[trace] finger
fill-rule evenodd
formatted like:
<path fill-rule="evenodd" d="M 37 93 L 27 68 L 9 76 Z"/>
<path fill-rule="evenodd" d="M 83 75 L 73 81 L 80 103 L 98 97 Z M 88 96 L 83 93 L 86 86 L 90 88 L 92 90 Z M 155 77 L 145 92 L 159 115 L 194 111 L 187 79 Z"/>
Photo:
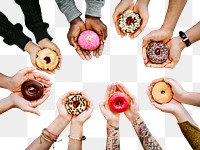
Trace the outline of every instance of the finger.
<path fill-rule="evenodd" d="M 82 50 L 82 52 L 84 56 L 86 59 L 87 60 L 88 60 L 89 62 L 90 58 L 86 51 L 84 50 Z"/>
<path fill-rule="evenodd" d="M 106 24 L 103 28 L 103 40 L 107 40 L 106 39 L 108 35 L 107 34 L 107 28 Z"/>
<path fill-rule="evenodd" d="M 144 62 L 146 65 L 148 62 L 148 60 L 146 52 L 146 48 L 144 46 L 142 49 L 142 54 Z"/>
<path fill-rule="evenodd" d="M 28 112 L 35 114 L 39 116 L 41 115 L 39 111 L 37 109 L 30 107 L 25 107 L 23 110 L 23 111 Z"/>
<path fill-rule="evenodd" d="M 150 64 L 149 63 L 149 67 L 156 68 L 163 68 L 167 65 L 166 61 L 165 63 L 159 64 L 152 64 L 154 63 Z"/>
<path fill-rule="evenodd" d="M 37 100 L 34 107 L 36 107 L 40 105 L 50 96 L 50 92 L 48 92 L 44 94 L 43 97 Z"/>
<path fill-rule="evenodd" d="M 110 92 L 110 96 L 114 94 L 115 92 L 115 88 L 116 88 L 114 83 L 111 84 Z"/>
<path fill-rule="evenodd" d="M 142 31 L 141 29 L 138 29 L 135 33 L 131 34 L 129 34 L 129 37 L 132 39 L 136 38 Z"/>
<path fill-rule="evenodd" d="M 153 79 L 152 84 L 156 84 L 158 82 L 164 81 L 164 78 L 159 78 L 154 80 Z"/>
<path fill-rule="evenodd" d="M 85 60 L 86 59 L 83 53 L 79 47 L 76 49 L 76 50 L 78 54 L 81 58 L 83 60 Z"/>
<path fill-rule="evenodd" d="M 50 78 L 47 76 L 38 72 L 34 72 L 33 75 L 37 80 L 37 78 L 43 80 L 44 82 L 48 82 L 49 83 L 50 82 Z"/>
<path fill-rule="evenodd" d="M 24 69 L 23 69 L 18 72 L 19 73 L 22 75 L 25 75 L 33 72 L 36 68 L 37 67 L 29 67 Z"/>
<path fill-rule="evenodd" d="M 104 102 L 100 102 L 99 107 L 101 112 L 105 117 L 106 112 L 105 105 L 104 107 Z"/>
<path fill-rule="evenodd" d="M 174 69 L 177 63 L 172 61 L 172 62 L 166 65 L 165 67 L 168 68 Z"/>
<path fill-rule="evenodd" d="M 115 25 L 116 30 L 119 36 L 120 35 L 122 37 L 126 36 L 126 34 L 122 32 L 118 24 L 118 22 L 116 22 Z"/>
<path fill-rule="evenodd" d="M 106 90 L 105 97 L 105 101 L 107 101 L 110 96 L 110 91 L 111 85 L 108 85 Z"/>
<path fill-rule="evenodd" d="M 101 56 L 103 54 L 104 42 L 102 41 L 101 40 L 100 45 L 98 49 L 98 55 Z"/>
<path fill-rule="evenodd" d="M 90 60 L 92 58 L 91 51 L 87 50 L 89 51 L 86 51 L 86 52 L 89 57 Z"/>

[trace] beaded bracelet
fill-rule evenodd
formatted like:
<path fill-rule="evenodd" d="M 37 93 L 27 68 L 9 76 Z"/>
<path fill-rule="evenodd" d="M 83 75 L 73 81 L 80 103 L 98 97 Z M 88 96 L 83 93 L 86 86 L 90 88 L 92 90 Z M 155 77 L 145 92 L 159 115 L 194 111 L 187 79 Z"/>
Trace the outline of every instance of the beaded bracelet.
<path fill-rule="evenodd" d="M 82 138 L 77 138 L 70 135 L 68 135 L 68 137 L 74 140 L 82 141 L 87 139 L 86 138 L 85 136 L 80 137 Z"/>

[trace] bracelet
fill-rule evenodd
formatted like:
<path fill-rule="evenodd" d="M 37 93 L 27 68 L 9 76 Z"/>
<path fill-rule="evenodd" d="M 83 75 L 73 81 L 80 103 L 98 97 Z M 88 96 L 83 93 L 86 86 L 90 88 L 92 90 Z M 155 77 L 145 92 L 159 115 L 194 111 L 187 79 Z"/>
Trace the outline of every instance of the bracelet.
<path fill-rule="evenodd" d="M 82 136 L 81 138 L 77 138 L 70 135 L 68 135 L 68 137 L 74 140 L 76 140 L 81 141 L 86 140 L 86 136 Z"/>
<path fill-rule="evenodd" d="M 186 35 L 183 31 L 179 31 L 179 35 L 182 39 L 188 48 L 190 46 L 191 44 L 191 43 L 187 36 Z"/>
<path fill-rule="evenodd" d="M 115 130 L 119 130 L 119 127 L 118 127 L 111 125 L 109 126 Z"/>
<path fill-rule="evenodd" d="M 51 135 L 53 135 L 53 136 L 58 138 L 60 136 L 58 135 L 57 135 L 51 132 L 46 128 L 43 129 L 46 131 Z"/>
<path fill-rule="evenodd" d="M 136 122 L 140 119 L 139 115 L 132 123 L 133 127 L 135 127 L 138 123 Z"/>

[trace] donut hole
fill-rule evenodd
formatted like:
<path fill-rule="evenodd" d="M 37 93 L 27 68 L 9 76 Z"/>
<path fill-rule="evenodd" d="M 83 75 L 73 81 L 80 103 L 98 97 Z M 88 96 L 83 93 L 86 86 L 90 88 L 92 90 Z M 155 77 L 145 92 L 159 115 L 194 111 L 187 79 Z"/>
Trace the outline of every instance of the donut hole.
<path fill-rule="evenodd" d="M 119 106 L 123 103 L 122 100 L 117 100 L 119 101 L 116 101 L 115 105 L 118 106 Z"/>
<path fill-rule="evenodd" d="M 48 57 L 45 57 L 44 59 L 46 62 L 46 64 L 50 63 L 51 61 L 50 57 L 46 56 Z"/>
<path fill-rule="evenodd" d="M 80 105 L 80 102 L 78 101 L 74 101 L 73 103 L 73 107 L 76 108 Z"/>
<path fill-rule="evenodd" d="M 161 94 L 165 94 L 165 91 L 161 91 Z"/>
<path fill-rule="evenodd" d="M 154 51 L 156 55 L 161 55 L 161 49 L 157 47 Z"/>
<path fill-rule="evenodd" d="M 32 87 L 29 87 L 28 89 L 28 93 L 33 94 L 37 94 L 37 92 L 36 88 Z"/>
<path fill-rule="evenodd" d="M 127 25 L 131 25 L 133 23 L 137 22 L 137 20 L 135 18 L 129 17 L 126 19 L 126 23 Z"/>

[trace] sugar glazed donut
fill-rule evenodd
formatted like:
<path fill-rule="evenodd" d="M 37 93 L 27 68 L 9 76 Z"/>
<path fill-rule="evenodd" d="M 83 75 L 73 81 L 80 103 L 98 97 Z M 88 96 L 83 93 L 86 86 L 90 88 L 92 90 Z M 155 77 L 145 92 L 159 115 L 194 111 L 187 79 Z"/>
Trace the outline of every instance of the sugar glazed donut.
<path fill-rule="evenodd" d="M 130 104 L 128 97 L 124 94 L 120 92 L 117 92 L 115 93 L 111 96 L 110 97 L 108 100 L 108 104 L 110 108 L 111 111 L 115 112 L 120 113 L 125 111 L 129 108 Z"/>
<path fill-rule="evenodd" d="M 66 104 L 66 108 L 69 114 L 74 115 L 78 115 L 87 109 L 87 101 L 80 95 L 72 95 L 70 96 L 69 96 L 67 101 Z"/>
<path fill-rule="evenodd" d="M 152 90 L 152 94 L 153 98 L 156 102 L 161 103 L 159 104 L 167 103 L 172 100 L 173 94 L 172 90 L 171 89 L 170 85 L 164 82 L 159 82 L 155 84 Z"/>
<path fill-rule="evenodd" d="M 26 81 L 22 84 L 21 89 L 22 94 L 25 99 L 30 101 L 39 99 L 40 98 L 43 96 L 44 86 L 40 83 L 34 80 L 29 80 L 27 81 Z"/>
<path fill-rule="evenodd" d="M 148 45 L 147 50 L 147 55 L 149 59 L 152 63 L 160 64 L 164 63 L 167 59 L 169 55 L 169 51 L 166 45 L 161 42 L 152 42 Z"/>
<path fill-rule="evenodd" d="M 100 39 L 97 33 L 91 30 L 87 30 L 85 31 L 84 31 L 79 35 L 78 40 L 78 44 L 82 49 L 87 50 L 95 50 L 99 47 L 100 43 Z"/>
<path fill-rule="evenodd" d="M 119 23 L 119 27 L 120 27 L 122 32 L 125 33 L 133 33 L 137 31 L 137 30 L 140 26 L 141 22 L 141 18 L 140 18 L 139 14 L 133 12 L 133 10 L 126 10 L 121 16 L 120 14 Z"/>
<path fill-rule="evenodd" d="M 55 69 L 57 66 L 59 62 L 58 54 L 55 51 L 48 48 L 44 48 L 46 49 L 41 50 L 37 53 L 36 64 L 39 68 L 43 70 L 47 70 L 51 71 Z"/>

